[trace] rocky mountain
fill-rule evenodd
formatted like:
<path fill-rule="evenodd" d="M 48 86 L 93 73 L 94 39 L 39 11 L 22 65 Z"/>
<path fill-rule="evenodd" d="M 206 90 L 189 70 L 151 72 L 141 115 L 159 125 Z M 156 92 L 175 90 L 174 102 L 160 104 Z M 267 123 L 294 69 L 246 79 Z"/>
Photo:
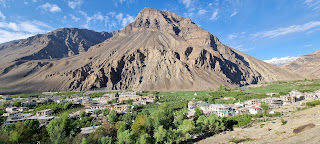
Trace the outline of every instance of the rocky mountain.
<path fill-rule="evenodd" d="M 45 34 L 41 34 L 27 38 L 27 39 L 18 40 L 0 44 L 0 60 L 3 62 L 8 62 L 16 60 L 34 60 L 47 59 L 62 58 L 76 55 L 87 51 L 92 46 L 102 42 L 111 37 L 117 32 L 116 30 L 115 33 L 101 32 L 96 32 L 91 30 L 74 28 L 62 28 Z"/>
<path fill-rule="evenodd" d="M 101 43 L 91 47 L 89 51 L 75 56 L 60 59 L 44 60 L 19 60 L 0 66 L 0 81 L 6 85 L 0 85 L 0 91 L 9 93 L 14 92 L 59 91 L 82 90 L 102 89 L 115 90 L 121 89 L 174 91 L 179 90 L 206 90 L 216 88 L 222 85 L 231 86 L 235 86 L 280 80 L 293 80 L 306 78 L 304 76 L 292 73 L 252 57 L 236 50 L 221 43 L 218 38 L 198 26 L 188 18 L 184 18 L 174 13 L 167 11 L 161 11 L 150 8 L 145 8 L 139 13 L 134 22 L 130 24 L 111 38 Z"/>
<path fill-rule="evenodd" d="M 311 74 L 315 76 L 320 77 L 320 50 L 317 51 L 300 57 L 294 61 L 282 66 L 284 68 L 291 71 L 296 72 L 302 73 Z"/>

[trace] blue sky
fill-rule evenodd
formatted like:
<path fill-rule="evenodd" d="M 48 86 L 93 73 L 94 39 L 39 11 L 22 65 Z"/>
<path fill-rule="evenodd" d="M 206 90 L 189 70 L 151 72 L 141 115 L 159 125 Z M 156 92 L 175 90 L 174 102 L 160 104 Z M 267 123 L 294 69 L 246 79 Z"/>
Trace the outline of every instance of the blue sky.
<path fill-rule="evenodd" d="M 74 27 L 91 29 L 97 31 L 111 31 L 122 28 L 134 20 L 139 11 L 145 7 L 150 7 L 161 10 L 168 10 L 176 13 L 184 17 L 190 18 L 199 26 L 203 28 L 219 38 L 223 43 L 260 59 L 265 60 L 290 56 L 295 57 L 307 54 L 320 48 L 320 0 L 174 0 L 89 0 L 0 0 L 0 43 L 16 39 L 25 38 L 37 34 L 45 33 L 58 28 L 67 27 Z"/>

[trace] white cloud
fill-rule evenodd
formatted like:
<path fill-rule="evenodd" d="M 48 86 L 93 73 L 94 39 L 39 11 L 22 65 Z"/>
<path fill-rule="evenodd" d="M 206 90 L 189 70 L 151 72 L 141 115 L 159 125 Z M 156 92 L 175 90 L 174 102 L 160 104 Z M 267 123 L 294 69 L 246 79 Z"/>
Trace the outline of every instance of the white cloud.
<path fill-rule="evenodd" d="M 86 18 L 86 24 L 82 25 L 84 26 L 82 27 L 89 28 L 89 24 L 91 23 L 92 20 L 95 24 L 97 21 L 103 21 L 109 18 L 107 17 L 109 16 L 104 16 L 99 12 L 95 13 L 94 15 L 90 16 L 86 13 L 82 11 L 80 11 L 78 12 Z"/>
<path fill-rule="evenodd" d="M 24 4 L 27 5 L 28 5 L 28 2 L 24 0 Z"/>
<path fill-rule="evenodd" d="M 183 17 L 190 18 L 194 16 L 194 13 L 192 12 L 188 13 L 184 13 L 183 15 L 185 16 Z"/>
<path fill-rule="evenodd" d="M 124 27 L 130 23 L 131 23 L 136 19 L 132 16 L 128 15 L 124 18 L 123 17 L 122 24 L 123 28 Z"/>
<path fill-rule="evenodd" d="M 127 3 L 125 4 L 129 4 L 128 5 L 134 2 L 134 0 L 113 0 L 115 5 L 117 6 L 119 3 L 122 4 Z"/>
<path fill-rule="evenodd" d="M 5 7 L 6 7 L 6 0 L 0 0 L 0 4 L 4 5 L 2 6 Z"/>
<path fill-rule="evenodd" d="M 26 22 L 22 22 L 19 24 L 20 28 L 18 29 L 31 33 L 40 33 L 44 31 L 41 29 L 36 25 L 34 25 L 34 24 L 27 21 Z"/>
<path fill-rule="evenodd" d="M 311 44 L 308 44 L 304 45 L 304 47 L 311 47 L 313 45 Z"/>
<path fill-rule="evenodd" d="M 180 0 L 181 3 L 185 5 L 186 8 L 189 8 L 192 2 L 191 0 Z"/>
<path fill-rule="evenodd" d="M 113 18 L 116 14 L 116 12 L 112 11 L 113 12 L 108 12 L 108 15 L 112 16 Z"/>
<path fill-rule="evenodd" d="M 311 9 L 315 11 L 317 10 L 320 10 L 320 1 L 318 0 L 305 0 L 304 4 L 306 4 L 309 8 L 313 8 Z"/>
<path fill-rule="evenodd" d="M 218 10 L 215 10 L 212 15 L 211 14 L 210 20 L 217 20 L 218 18 L 218 14 L 219 14 Z"/>
<path fill-rule="evenodd" d="M 5 21 L 6 17 L 0 10 L 0 17 L 3 21 L 4 19 Z"/>
<path fill-rule="evenodd" d="M 287 27 L 283 28 L 279 28 L 274 30 L 265 31 L 252 34 L 251 35 L 255 37 L 267 38 L 271 38 L 275 37 L 289 34 L 299 32 L 307 31 L 317 27 L 320 27 L 320 21 L 313 21 L 300 25 L 294 25 Z"/>
<path fill-rule="evenodd" d="M 235 11 L 229 16 L 231 17 L 236 16 L 234 15 L 238 15 L 236 14 L 239 12 Z"/>
<path fill-rule="evenodd" d="M 18 31 L 22 32 L 26 32 L 34 34 L 38 33 L 42 33 L 47 32 L 43 29 L 53 29 L 52 27 L 42 22 L 33 20 L 35 21 L 25 21 L 17 23 L 13 22 L 5 23 L 7 22 L 0 22 L 0 28 L 2 28 L 8 30 Z"/>
<path fill-rule="evenodd" d="M 34 34 L 29 34 L 22 32 L 12 32 L 5 30 L 0 29 L 0 43 L 8 42 L 14 40 L 27 38 L 33 35 Z"/>
<path fill-rule="evenodd" d="M 104 20 L 104 16 L 99 12 L 95 14 L 92 16 L 92 19 L 95 21 L 93 22 L 99 21 L 103 21 Z"/>
<path fill-rule="evenodd" d="M 124 27 L 128 24 L 134 21 L 135 17 L 132 16 L 127 14 L 126 15 L 122 13 L 118 13 L 118 14 L 115 12 L 109 12 L 105 15 L 104 15 L 99 12 L 98 12 L 91 16 L 89 16 L 86 12 L 82 11 L 78 11 L 81 15 L 85 17 L 86 21 L 87 22 L 83 25 L 82 26 L 89 29 L 90 23 L 95 22 L 93 23 L 100 22 L 105 22 L 105 26 L 106 26 L 110 29 L 117 26 L 118 25 L 122 25 L 120 26 Z M 113 20 L 111 19 L 112 17 L 113 19 Z M 71 14 L 70 16 L 72 17 Z"/>
<path fill-rule="evenodd" d="M 207 11 L 203 9 L 200 9 L 198 12 L 199 15 L 202 15 L 206 13 Z"/>
<path fill-rule="evenodd" d="M 14 22 L 0 22 L 0 43 L 11 41 L 13 40 L 26 38 L 36 34 L 48 32 L 48 31 L 53 29 L 52 27 L 44 23 L 39 21 L 34 20 L 32 21 Z"/>
<path fill-rule="evenodd" d="M 83 1 L 81 0 L 75 0 L 71 1 L 68 1 L 68 5 L 70 8 L 75 9 L 76 7 L 80 7 L 82 5 Z"/>
<path fill-rule="evenodd" d="M 70 16 L 72 20 L 76 21 L 76 22 L 80 20 L 80 18 L 75 16 L 71 14 L 68 15 Z"/>
<path fill-rule="evenodd" d="M 237 37 L 237 35 L 233 34 L 229 34 L 228 37 L 228 39 L 232 40 L 232 39 Z"/>
<path fill-rule="evenodd" d="M 47 2 L 47 3 L 40 6 L 40 8 L 41 8 L 46 11 L 49 11 L 54 13 L 55 12 L 60 12 L 61 10 L 62 9 L 55 4 L 51 4 Z"/>
<path fill-rule="evenodd" d="M 19 29 L 18 25 L 15 23 L 10 22 L 10 24 L 9 22 L 7 26 L 10 30 L 11 29 L 15 31 L 18 31 Z"/>
<path fill-rule="evenodd" d="M 135 18 L 134 17 L 127 14 L 125 18 L 122 13 L 118 13 L 120 14 L 115 15 L 115 17 L 118 21 L 118 23 L 119 21 L 124 28 L 127 24 L 128 24 L 134 21 Z"/>
<path fill-rule="evenodd" d="M 115 16 L 115 17 L 118 21 L 122 21 L 123 17 L 123 15 L 124 14 L 120 13 Z"/>
<path fill-rule="evenodd" d="M 279 58 L 276 57 L 269 60 L 263 60 L 266 62 L 277 66 L 281 66 L 288 63 L 293 61 L 297 59 L 299 57 L 288 56 L 287 57 L 283 57 Z"/>
<path fill-rule="evenodd" d="M 240 51 L 244 52 L 245 51 L 251 50 L 254 48 L 243 48 L 244 45 L 240 45 L 236 46 L 230 46 L 233 48 Z"/>

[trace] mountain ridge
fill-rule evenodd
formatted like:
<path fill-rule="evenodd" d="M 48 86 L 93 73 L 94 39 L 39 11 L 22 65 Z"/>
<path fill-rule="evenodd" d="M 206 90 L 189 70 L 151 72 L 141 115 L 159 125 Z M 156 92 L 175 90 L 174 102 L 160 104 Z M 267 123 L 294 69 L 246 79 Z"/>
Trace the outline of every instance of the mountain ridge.
<path fill-rule="evenodd" d="M 80 53 L 85 52 L 92 46 L 102 42 L 107 39 L 113 36 L 113 33 L 103 32 L 96 32 L 92 30 L 73 28 L 62 28 L 43 34 L 39 34 L 25 39 L 8 42 L 0 45 L 0 50 L 1 54 L 0 56 L 0 60 L 8 62 L 15 60 L 32 60 L 47 59 L 62 58 L 79 54 Z"/>
<path fill-rule="evenodd" d="M 119 32 L 112 37 L 102 42 L 91 47 L 87 52 L 77 55 L 60 59 L 17 61 L 8 65 L 0 70 L 0 81 L 7 82 L 6 86 L 0 86 L 0 91 L 8 90 L 6 92 L 15 91 L 27 92 L 42 91 L 61 91 L 102 89 L 111 90 L 121 90 L 125 89 L 157 91 L 202 90 L 217 88 L 221 85 L 230 86 L 238 86 L 280 80 L 290 80 L 303 79 L 306 77 L 299 74 L 292 73 L 252 57 L 234 49 L 221 43 L 217 37 L 199 27 L 189 19 L 168 11 L 162 11 L 151 8 L 145 8 L 139 13 L 134 22 L 129 24 Z"/>

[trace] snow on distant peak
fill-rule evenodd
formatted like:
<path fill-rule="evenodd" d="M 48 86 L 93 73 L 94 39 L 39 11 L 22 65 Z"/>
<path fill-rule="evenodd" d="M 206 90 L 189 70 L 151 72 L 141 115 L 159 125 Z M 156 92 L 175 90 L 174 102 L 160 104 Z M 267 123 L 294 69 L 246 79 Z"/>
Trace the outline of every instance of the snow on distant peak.
<path fill-rule="evenodd" d="M 281 66 L 288 63 L 293 61 L 297 59 L 299 57 L 288 56 L 287 57 L 283 57 L 279 58 L 276 57 L 269 60 L 263 60 L 266 62 L 276 66 Z"/>

